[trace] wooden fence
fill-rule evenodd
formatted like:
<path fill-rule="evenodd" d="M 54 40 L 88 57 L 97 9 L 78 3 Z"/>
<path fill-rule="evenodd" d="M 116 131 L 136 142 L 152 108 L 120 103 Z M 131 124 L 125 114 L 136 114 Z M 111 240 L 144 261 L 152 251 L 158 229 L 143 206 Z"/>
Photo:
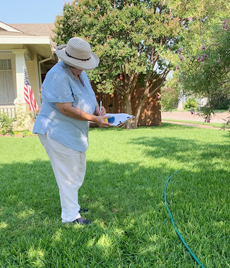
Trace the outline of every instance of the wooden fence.
<path fill-rule="evenodd" d="M 138 126 L 157 126 L 161 125 L 161 106 L 159 102 L 160 89 L 159 91 L 158 89 L 154 95 L 145 101 L 141 111 L 141 115 L 138 124 Z M 122 102 L 122 98 L 115 92 L 111 94 L 98 93 L 95 86 L 92 85 L 96 95 L 98 102 L 101 101 L 103 102 L 103 105 L 108 113 L 124 113 L 124 107 Z M 142 95 L 142 90 L 143 89 L 139 88 L 133 92 L 131 104 L 132 106 L 132 114 L 135 115 L 135 113 L 134 112 L 137 106 L 138 102 Z"/>

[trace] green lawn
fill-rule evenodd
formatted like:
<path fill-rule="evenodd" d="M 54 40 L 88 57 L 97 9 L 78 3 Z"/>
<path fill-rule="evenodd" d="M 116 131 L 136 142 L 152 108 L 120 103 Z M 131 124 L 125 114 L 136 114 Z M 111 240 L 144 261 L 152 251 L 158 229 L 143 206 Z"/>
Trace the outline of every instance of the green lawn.
<path fill-rule="evenodd" d="M 173 119 L 168 119 L 164 118 L 164 119 L 161 120 L 163 121 L 174 122 L 190 124 L 194 125 L 203 126 L 210 126 L 216 128 L 223 129 L 223 126 L 225 126 L 225 129 L 229 129 L 230 127 L 229 125 L 224 124 L 224 120 L 223 123 L 209 123 L 198 121 L 185 120 Z"/>
<path fill-rule="evenodd" d="M 230 196 L 229 192 L 230 180 L 230 136 L 228 131 L 205 129 L 169 124 L 164 124 L 160 127 L 152 127 L 127 130 L 118 128 L 102 129 L 90 129 L 90 145 L 87 155 L 87 172 L 85 181 L 80 191 L 80 203 L 83 208 L 88 208 L 89 212 L 83 215 L 93 223 L 89 226 L 67 225 L 61 224 L 59 196 L 57 187 L 48 158 L 37 136 L 15 137 L 0 137 L 0 178 L 1 188 L 0 199 L 1 233 L 0 256 L 0 267 L 21 267 L 70 268 L 81 267 L 104 268 L 138 267 L 187 268 L 198 267 L 179 239 L 171 222 L 163 197 L 165 184 L 170 175 L 179 170 L 171 179 L 167 189 L 167 201 L 178 229 L 189 247 L 204 266 L 210 268 L 230 267 Z"/>

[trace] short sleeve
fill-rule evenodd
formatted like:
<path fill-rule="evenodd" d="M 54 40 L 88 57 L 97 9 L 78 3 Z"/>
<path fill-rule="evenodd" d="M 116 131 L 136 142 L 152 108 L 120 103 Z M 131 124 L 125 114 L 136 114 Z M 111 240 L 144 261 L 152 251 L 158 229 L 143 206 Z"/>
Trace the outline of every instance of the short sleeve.
<path fill-rule="evenodd" d="M 50 73 L 47 73 L 46 77 L 42 86 L 42 99 L 47 102 L 56 102 L 61 103 L 70 102 L 74 102 L 74 100 L 70 84 L 70 81 L 68 77 L 65 73 L 63 74 L 52 72 L 48 72 Z"/>

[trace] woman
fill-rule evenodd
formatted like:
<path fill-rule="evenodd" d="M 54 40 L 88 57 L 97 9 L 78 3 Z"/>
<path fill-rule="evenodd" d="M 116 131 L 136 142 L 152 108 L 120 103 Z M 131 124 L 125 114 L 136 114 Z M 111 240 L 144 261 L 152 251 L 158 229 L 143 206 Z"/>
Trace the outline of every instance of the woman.
<path fill-rule="evenodd" d="M 84 181 L 86 166 L 86 151 L 88 147 L 88 141 L 89 121 L 95 122 L 101 127 L 109 127 L 109 123 L 105 122 L 106 114 L 104 107 L 100 109 L 86 73 L 82 70 L 91 70 L 97 67 L 99 63 L 99 58 L 91 50 L 89 43 L 80 38 L 76 37 L 70 39 L 66 45 L 61 45 L 56 48 L 56 53 L 60 60 L 47 74 L 42 87 L 42 106 L 34 124 L 33 133 L 37 133 L 49 157 L 59 189 L 62 212 L 61 216 L 64 223 L 72 222 L 80 224 L 89 224 L 89 221 L 81 217 L 80 212 L 80 207 L 78 203 L 78 191 Z"/>

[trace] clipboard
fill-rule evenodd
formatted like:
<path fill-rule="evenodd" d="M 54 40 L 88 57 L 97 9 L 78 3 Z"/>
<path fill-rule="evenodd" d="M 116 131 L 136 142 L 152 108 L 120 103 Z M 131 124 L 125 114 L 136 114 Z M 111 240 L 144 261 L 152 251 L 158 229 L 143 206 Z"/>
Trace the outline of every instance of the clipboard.
<path fill-rule="evenodd" d="M 123 113 L 115 113 L 113 114 L 109 113 L 105 115 L 107 116 L 114 117 L 115 119 L 115 121 L 109 125 L 111 126 L 118 127 L 122 125 L 126 122 L 132 119 L 133 118 L 135 117 L 132 115 L 127 114 Z"/>

